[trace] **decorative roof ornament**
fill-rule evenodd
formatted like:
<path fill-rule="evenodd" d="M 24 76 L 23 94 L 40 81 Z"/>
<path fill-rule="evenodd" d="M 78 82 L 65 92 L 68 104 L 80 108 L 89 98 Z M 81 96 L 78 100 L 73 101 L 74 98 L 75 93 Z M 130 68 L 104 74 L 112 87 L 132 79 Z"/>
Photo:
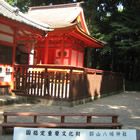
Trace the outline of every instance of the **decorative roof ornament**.
<path fill-rule="evenodd" d="M 19 7 L 18 9 L 17 7 L 13 9 L 13 14 L 14 12 L 17 16 L 20 10 L 19 9 Z"/>

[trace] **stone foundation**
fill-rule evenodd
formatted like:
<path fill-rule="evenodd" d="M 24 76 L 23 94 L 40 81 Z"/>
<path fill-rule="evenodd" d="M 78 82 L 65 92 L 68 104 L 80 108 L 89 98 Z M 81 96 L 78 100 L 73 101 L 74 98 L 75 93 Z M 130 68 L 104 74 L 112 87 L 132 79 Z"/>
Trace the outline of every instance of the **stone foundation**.
<path fill-rule="evenodd" d="M 4 95 L 9 94 L 9 90 L 10 86 L 0 86 L 0 95 Z"/>
<path fill-rule="evenodd" d="M 48 105 L 52 106 L 50 105 L 61 106 L 67 106 L 72 107 L 77 105 L 84 104 L 89 102 L 93 102 L 94 100 L 101 99 L 99 98 L 110 96 L 118 93 L 120 92 L 114 92 L 112 93 L 104 94 L 100 96 L 85 98 L 86 99 L 81 99 L 74 101 L 70 101 L 58 100 L 48 99 L 44 98 L 46 99 L 30 96 L 18 96 L 20 97 L 20 101 L 24 102 L 25 103 L 30 103 L 39 104 L 46 105 L 44 104 Z"/>

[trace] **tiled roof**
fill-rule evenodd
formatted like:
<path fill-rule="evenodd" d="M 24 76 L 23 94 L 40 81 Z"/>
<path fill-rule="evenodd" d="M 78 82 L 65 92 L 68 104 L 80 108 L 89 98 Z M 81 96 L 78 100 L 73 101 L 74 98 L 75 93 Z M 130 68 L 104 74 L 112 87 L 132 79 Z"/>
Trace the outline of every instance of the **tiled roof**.
<path fill-rule="evenodd" d="M 47 24 L 41 23 L 41 22 L 31 18 L 31 17 L 28 16 L 20 12 L 18 8 L 15 8 L 11 6 L 3 0 L 0 0 L 0 15 L 1 15 L 8 18 L 19 22 L 25 24 L 36 28 L 44 31 L 51 31 L 50 26 Z"/>

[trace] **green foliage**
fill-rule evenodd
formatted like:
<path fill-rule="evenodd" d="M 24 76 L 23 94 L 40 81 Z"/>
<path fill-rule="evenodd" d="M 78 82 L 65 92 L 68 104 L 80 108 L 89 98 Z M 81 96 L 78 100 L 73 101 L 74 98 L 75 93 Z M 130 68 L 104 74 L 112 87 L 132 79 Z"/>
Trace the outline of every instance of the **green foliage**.
<path fill-rule="evenodd" d="M 125 90 L 128 91 L 140 91 L 140 82 L 138 81 L 126 81 L 125 84 Z"/>
<path fill-rule="evenodd" d="M 140 58 L 139 53 L 140 55 L 140 20 L 139 16 L 140 10 L 140 3 L 139 3 L 132 1 L 113 1 L 103 0 L 105 1 L 100 1 L 99 6 L 99 11 L 100 19 L 98 23 L 99 27 L 99 32 L 100 32 L 105 35 L 104 36 L 104 40 L 108 43 L 105 47 L 105 49 L 100 50 L 100 60 L 97 60 L 101 62 L 102 63 L 98 63 L 102 69 L 107 70 L 109 69 L 109 66 L 112 66 L 110 70 L 117 71 L 125 73 L 126 80 L 127 79 L 132 80 L 138 80 L 140 77 L 139 71 L 140 65 Z M 116 10 L 117 4 L 120 2 L 125 6 L 121 12 Z M 108 63 L 104 62 L 106 56 L 109 59 L 111 59 Z M 108 11 L 109 13 L 110 16 L 108 16 Z"/>
<path fill-rule="evenodd" d="M 4 0 L 7 2 L 11 5 L 14 6 L 18 7 L 20 10 L 20 11 L 24 12 L 24 13 L 28 11 L 28 7 L 37 6 L 44 6 L 54 4 L 61 4 L 73 2 L 73 0 L 58 0 L 60 1 L 56 0 L 51 1 L 53 0 Z"/>
<path fill-rule="evenodd" d="M 14 0 L 4 0 L 12 6 L 14 6 Z"/>

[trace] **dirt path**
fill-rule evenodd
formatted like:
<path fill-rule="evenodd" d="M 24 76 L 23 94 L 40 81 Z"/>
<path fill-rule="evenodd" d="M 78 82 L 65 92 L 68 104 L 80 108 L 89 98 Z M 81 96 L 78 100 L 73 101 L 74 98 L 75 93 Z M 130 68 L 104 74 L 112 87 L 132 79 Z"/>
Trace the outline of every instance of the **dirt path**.
<path fill-rule="evenodd" d="M 24 112 L 65 112 L 72 113 L 70 112 L 91 113 L 115 113 L 120 115 L 119 120 L 124 126 L 123 125 L 123 129 L 137 129 L 137 132 L 138 136 L 137 140 L 140 140 L 140 92 L 127 92 L 119 94 L 118 94 L 107 97 L 88 103 L 80 105 L 73 107 L 69 107 L 53 106 L 49 106 L 38 104 L 17 104 L 5 106 L 0 106 L 0 123 L 1 123 L 3 118 L 2 115 L 3 111 L 7 111 Z M 13 135 L 9 135 L 3 136 L 1 134 L 1 126 L 0 128 L 0 140 L 12 140 Z"/>

